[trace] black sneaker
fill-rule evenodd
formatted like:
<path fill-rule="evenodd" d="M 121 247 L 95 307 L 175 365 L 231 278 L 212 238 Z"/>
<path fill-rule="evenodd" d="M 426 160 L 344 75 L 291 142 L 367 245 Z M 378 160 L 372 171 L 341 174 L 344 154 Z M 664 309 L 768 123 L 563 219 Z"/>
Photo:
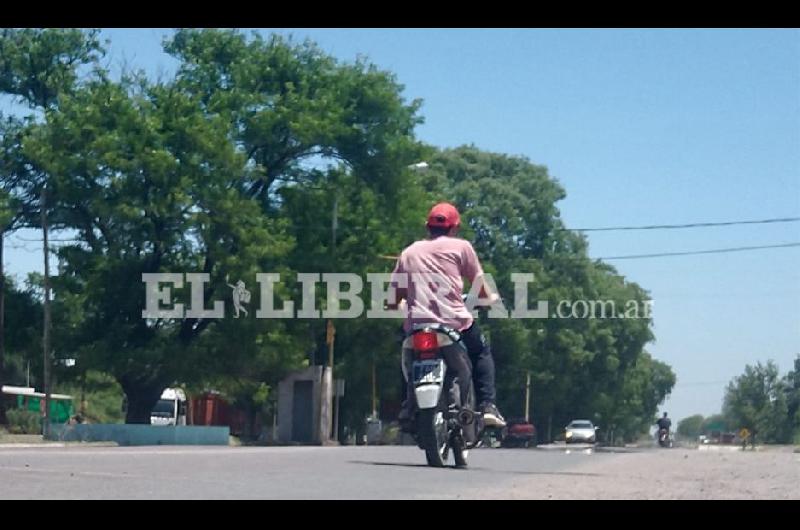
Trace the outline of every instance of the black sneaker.
<path fill-rule="evenodd" d="M 481 407 L 484 422 L 487 427 L 502 428 L 506 426 L 506 422 L 494 403 L 486 403 Z"/>

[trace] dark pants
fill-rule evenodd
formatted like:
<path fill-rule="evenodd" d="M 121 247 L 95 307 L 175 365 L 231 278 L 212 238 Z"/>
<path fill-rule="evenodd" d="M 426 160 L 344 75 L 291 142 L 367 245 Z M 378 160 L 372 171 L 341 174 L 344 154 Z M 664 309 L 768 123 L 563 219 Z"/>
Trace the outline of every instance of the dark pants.
<path fill-rule="evenodd" d="M 474 321 L 471 327 L 462 332 L 462 339 L 466 345 L 473 368 L 473 379 L 476 395 L 476 401 L 479 406 L 485 403 L 496 403 L 495 372 L 495 367 L 489 344 L 481 332 L 477 321 Z"/>

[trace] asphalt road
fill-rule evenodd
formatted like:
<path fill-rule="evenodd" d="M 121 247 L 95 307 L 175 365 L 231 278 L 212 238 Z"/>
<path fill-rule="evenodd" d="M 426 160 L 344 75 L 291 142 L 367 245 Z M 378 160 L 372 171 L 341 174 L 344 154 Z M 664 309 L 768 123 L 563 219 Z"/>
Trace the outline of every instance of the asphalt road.
<path fill-rule="evenodd" d="M 0 448 L 0 498 L 52 499 L 469 499 L 536 498 L 540 499 L 603 498 L 800 498 L 800 455 L 789 451 L 765 453 L 713 452 L 684 449 L 661 450 L 649 449 L 616 452 L 588 451 L 585 447 L 542 449 L 478 449 L 471 452 L 468 470 L 428 468 L 421 450 L 411 446 L 367 447 L 76 447 Z"/>

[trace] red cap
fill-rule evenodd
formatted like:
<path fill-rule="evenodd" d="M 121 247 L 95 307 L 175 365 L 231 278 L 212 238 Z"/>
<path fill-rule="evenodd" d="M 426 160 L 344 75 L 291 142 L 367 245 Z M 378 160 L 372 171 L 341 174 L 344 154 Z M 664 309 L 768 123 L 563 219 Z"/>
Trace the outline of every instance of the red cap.
<path fill-rule="evenodd" d="M 432 227 L 438 227 L 447 228 L 460 225 L 460 217 L 457 209 L 452 204 L 446 203 L 439 203 L 432 208 L 428 216 L 427 226 Z"/>

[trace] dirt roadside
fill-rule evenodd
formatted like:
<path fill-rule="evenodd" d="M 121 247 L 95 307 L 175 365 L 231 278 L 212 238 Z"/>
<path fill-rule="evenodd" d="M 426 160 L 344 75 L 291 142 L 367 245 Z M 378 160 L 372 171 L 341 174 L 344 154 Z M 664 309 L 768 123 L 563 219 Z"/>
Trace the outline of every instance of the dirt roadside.
<path fill-rule="evenodd" d="M 732 448 L 720 450 L 676 449 L 664 450 L 644 450 L 637 452 L 613 454 L 573 455 L 583 459 L 579 466 L 565 473 L 549 474 L 515 481 L 514 487 L 493 490 L 488 494 L 494 498 L 530 499 L 800 499 L 800 455 L 790 447 L 777 447 L 753 451 L 743 451 Z"/>

